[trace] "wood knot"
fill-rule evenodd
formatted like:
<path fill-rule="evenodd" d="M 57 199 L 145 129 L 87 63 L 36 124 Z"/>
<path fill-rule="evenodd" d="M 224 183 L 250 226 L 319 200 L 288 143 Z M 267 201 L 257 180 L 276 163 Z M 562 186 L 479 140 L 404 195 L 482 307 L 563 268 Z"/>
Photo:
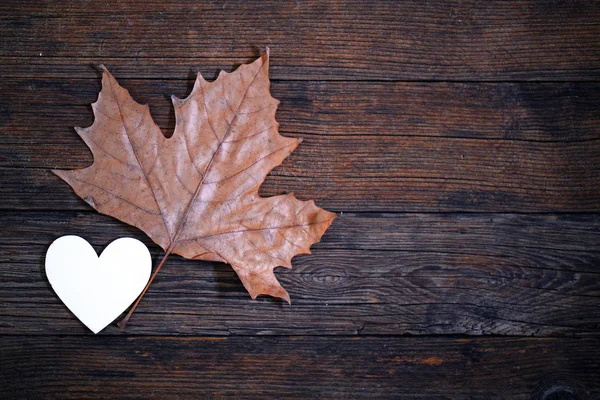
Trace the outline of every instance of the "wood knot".
<path fill-rule="evenodd" d="M 578 400 L 574 389 L 568 386 L 562 385 L 556 385 L 546 389 L 540 398 L 540 400 Z"/>
<path fill-rule="evenodd" d="M 589 394 L 585 389 L 577 384 L 568 383 L 561 379 L 557 380 L 543 379 L 538 385 L 532 394 L 531 400 L 586 400 L 590 399 Z"/>

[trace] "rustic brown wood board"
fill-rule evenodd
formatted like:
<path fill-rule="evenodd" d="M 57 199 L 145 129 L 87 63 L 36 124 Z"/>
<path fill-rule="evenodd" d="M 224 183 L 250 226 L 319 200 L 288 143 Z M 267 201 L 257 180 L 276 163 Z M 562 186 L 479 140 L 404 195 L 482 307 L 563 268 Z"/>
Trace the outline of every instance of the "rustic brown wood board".
<path fill-rule="evenodd" d="M 26 2 L 6 0 L 0 6 L 0 262 L 0 398 L 195 398 L 586 399 L 600 399 L 600 6 L 597 1 L 378 1 L 274 2 L 132 1 Z M 44 253 L 53 239 L 70 233 L 86 237 L 98 251 L 119 236 L 133 236 L 147 243 L 155 260 L 161 251 L 139 230 L 93 210 L 49 170 L 87 167 L 92 155 L 71 127 L 92 124 L 91 104 L 100 90 L 99 64 L 104 63 L 139 103 L 149 103 L 152 115 L 165 134 L 171 134 L 175 119 L 169 96 L 186 97 L 198 70 L 208 79 L 257 58 L 266 45 L 271 48 L 272 95 L 282 101 L 277 114 L 281 134 L 305 140 L 291 156 L 270 174 L 260 191 L 264 197 L 293 191 L 301 200 L 315 199 L 319 206 L 341 214 L 310 254 L 295 257 L 293 270 L 277 269 L 277 276 L 292 297 L 291 306 L 265 296 L 253 301 L 228 265 L 170 257 L 125 330 L 112 325 L 95 337 L 75 319 L 52 291 L 43 273 Z"/>

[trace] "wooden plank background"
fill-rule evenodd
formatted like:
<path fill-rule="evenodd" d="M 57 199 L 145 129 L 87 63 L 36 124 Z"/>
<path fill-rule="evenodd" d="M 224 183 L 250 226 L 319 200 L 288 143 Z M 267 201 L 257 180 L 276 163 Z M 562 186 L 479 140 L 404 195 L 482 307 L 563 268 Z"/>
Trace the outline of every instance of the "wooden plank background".
<path fill-rule="evenodd" d="M 322 2 L 170 1 L 40 1 L 29 3 L 7 0 L 0 4 L 0 249 L 0 398 L 271 398 L 600 399 L 600 76 L 600 6 L 597 1 L 326 1 Z M 88 239 L 99 252 L 117 236 L 133 236 L 147 243 L 155 260 L 161 255 L 158 247 L 136 229 L 93 210 L 48 170 L 87 167 L 92 155 L 71 127 L 92 124 L 91 106 L 100 88 L 98 64 L 104 63 L 139 102 L 149 103 L 153 117 L 167 136 L 176 124 L 169 95 L 187 96 L 198 70 L 209 80 L 257 57 L 267 44 L 271 48 L 272 94 L 282 102 L 276 115 L 283 135 L 304 138 L 302 145 L 268 177 L 260 192 L 264 197 L 287 192 L 341 214 L 310 255 L 294 257 L 294 269 L 275 271 L 292 298 L 292 307 L 267 297 L 252 301 L 229 265 L 170 258 L 125 330 L 112 325 L 95 337 L 56 298 L 43 273 L 44 251 L 57 236 L 75 233 Z"/>

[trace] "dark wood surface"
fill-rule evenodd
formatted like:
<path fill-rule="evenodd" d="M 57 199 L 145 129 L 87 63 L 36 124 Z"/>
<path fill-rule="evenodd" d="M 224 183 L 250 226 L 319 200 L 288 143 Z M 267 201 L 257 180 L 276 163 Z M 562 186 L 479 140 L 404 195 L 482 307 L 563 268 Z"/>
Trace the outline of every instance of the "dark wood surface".
<path fill-rule="evenodd" d="M 222 397 L 271 399 L 320 398 L 380 398 L 459 399 L 470 398 L 493 399 L 548 399 L 593 398 L 598 393 L 587 390 L 597 385 L 598 355 L 600 344 L 596 339 L 548 338 L 457 338 L 280 336 L 192 337 L 137 336 L 117 337 L 103 335 L 98 337 L 44 336 L 8 336 L 3 341 L 3 362 L 12 364 L 3 377 L 7 384 L 2 390 L 37 399 L 42 394 L 47 398 L 73 399 L 106 397 L 107 392 L 119 398 L 217 398 Z"/>
<path fill-rule="evenodd" d="M 0 398 L 211 398 L 570 399 L 600 399 L 600 39 L 600 6 L 597 1 L 436 1 L 220 2 L 156 1 L 4 2 L 0 5 L 0 354 Z M 267 44 L 272 50 L 272 94 L 282 102 L 276 115 L 283 135 L 304 138 L 302 145 L 270 175 L 260 191 L 265 196 L 289 192 L 341 214 L 310 255 L 296 256 L 293 269 L 275 271 L 292 298 L 291 307 L 269 298 L 251 300 L 229 265 L 170 258 L 125 330 L 112 325 L 94 337 L 53 294 L 42 268 L 47 246 L 60 235 L 76 234 L 87 238 L 99 252 L 114 238 L 131 235 L 147 243 L 155 260 L 161 255 L 158 247 L 136 229 L 92 210 L 49 170 L 85 167 L 93 158 L 71 127 L 92 124 L 91 106 L 101 86 L 97 64 L 104 63 L 139 102 L 149 103 L 153 117 L 168 136 L 175 123 L 169 95 L 186 96 L 198 70 L 208 79 L 255 58 Z"/>
<path fill-rule="evenodd" d="M 295 257 L 292 270 L 278 270 L 278 277 L 290 292 L 294 304 L 290 307 L 268 298 L 251 301 L 232 269 L 226 264 L 197 263 L 174 256 L 160 274 L 126 330 L 111 326 L 103 332 L 115 335 L 144 334 L 192 334 L 215 335 L 256 334 L 385 335 L 480 334 L 541 336 L 569 334 L 595 335 L 600 324 L 600 282 L 598 278 L 600 214 L 533 215 L 513 214 L 379 214 L 353 213 L 342 215 L 313 249 L 313 254 Z M 116 237 L 127 236 L 141 237 L 152 249 L 156 260 L 161 252 L 133 228 L 96 213 L 74 212 L 6 212 L 0 219 L 3 229 L 0 240 L 10 248 L 1 255 L 10 261 L 2 273 L 10 280 L 1 283 L 0 302 L 4 308 L 0 334 L 85 334 L 89 333 L 56 298 L 43 277 L 42 265 L 47 246 L 61 231 L 86 237 L 100 251 Z M 29 251 L 23 255 L 24 238 L 28 238 Z"/>

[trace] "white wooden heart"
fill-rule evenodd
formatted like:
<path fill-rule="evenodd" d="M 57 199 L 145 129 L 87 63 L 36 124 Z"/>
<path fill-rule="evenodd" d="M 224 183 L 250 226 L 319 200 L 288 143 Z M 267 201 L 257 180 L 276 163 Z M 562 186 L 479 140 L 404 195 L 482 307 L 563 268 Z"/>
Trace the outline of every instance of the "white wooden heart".
<path fill-rule="evenodd" d="M 151 256 L 146 246 L 135 238 L 120 238 L 107 245 L 99 258 L 91 245 L 81 237 L 71 235 L 58 238 L 50 246 L 46 254 L 45 267 L 48 280 L 58 296 L 74 315 L 94 333 L 98 333 L 125 311 L 139 295 L 149 280 L 151 269 Z"/>

